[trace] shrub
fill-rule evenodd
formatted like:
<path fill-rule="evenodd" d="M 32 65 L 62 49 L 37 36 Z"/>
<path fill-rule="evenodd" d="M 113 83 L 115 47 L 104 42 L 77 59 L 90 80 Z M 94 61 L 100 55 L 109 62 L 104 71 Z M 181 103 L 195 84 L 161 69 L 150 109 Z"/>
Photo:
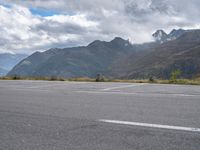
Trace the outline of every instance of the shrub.
<path fill-rule="evenodd" d="M 22 78 L 20 76 L 16 75 L 15 75 L 11 78 L 14 80 L 20 80 Z"/>
<path fill-rule="evenodd" d="M 181 75 L 181 71 L 178 69 L 171 72 L 171 74 L 170 81 L 174 83 L 175 82 L 177 82 L 177 78 Z"/>
<path fill-rule="evenodd" d="M 100 75 L 102 74 L 97 74 L 96 81 L 97 82 L 104 82 L 105 80 L 103 76 Z"/>
<path fill-rule="evenodd" d="M 47 80 L 52 81 L 65 81 L 65 79 L 61 77 L 52 76 Z"/>
<path fill-rule="evenodd" d="M 155 78 L 151 76 L 149 79 L 149 82 L 155 82 Z"/>

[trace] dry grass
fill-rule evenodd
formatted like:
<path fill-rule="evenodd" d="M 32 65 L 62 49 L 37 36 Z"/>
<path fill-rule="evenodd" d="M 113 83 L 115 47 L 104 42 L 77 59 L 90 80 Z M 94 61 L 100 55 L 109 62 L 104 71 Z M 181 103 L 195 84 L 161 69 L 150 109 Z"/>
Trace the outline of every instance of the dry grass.
<path fill-rule="evenodd" d="M 0 80 L 39 80 L 54 81 L 64 81 L 67 79 L 60 77 L 26 77 L 14 76 L 12 77 L 0 77 Z"/>
<path fill-rule="evenodd" d="M 147 83 L 164 84 L 175 84 L 192 85 L 200 85 L 200 78 L 197 78 L 192 80 L 186 79 L 177 79 L 176 81 L 166 80 L 159 80 L 149 81 L 148 79 L 136 80 L 131 80 L 109 79 L 105 79 L 101 82 L 113 82 L 130 83 Z M 38 80 L 55 81 L 69 81 L 86 82 L 94 82 L 97 80 L 93 78 L 82 77 L 78 78 L 69 78 L 53 77 L 24 77 L 14 76 L 12 77 L 0 77 L 0 80 Z"/>
<path fill-rule="evenodd" d="M 95 79 L 93 78 L 83 77 L 79 77 L 81 78 L 70 78 L 66 80 L 69 81 L 73 81 L 86 82 L 95 82 Z"/>
<path fill-rule="evenodd" d="M 104 79 L 103 83 L 104 82 L 114 82 L 129 83 L 148 83 L 163 84 L 178 84 L 193 85 L 200 85 L 200 79 L 195 79 L 191 80 L 187 79 L 177 79 L 176 81 L 166 80 L 159 80 L 149 81 L 148 79 L 138 80 L 127 80 L 123 79 L 125 80 L 115 79 Z M 70 78 L 72 79 L 68 79 L 68 81 L 80 81 L 81 83 L 81 81 L 85 82 L 83 81 L 88 82 L 95 82 L 95 79 L 89 78 Z"/>

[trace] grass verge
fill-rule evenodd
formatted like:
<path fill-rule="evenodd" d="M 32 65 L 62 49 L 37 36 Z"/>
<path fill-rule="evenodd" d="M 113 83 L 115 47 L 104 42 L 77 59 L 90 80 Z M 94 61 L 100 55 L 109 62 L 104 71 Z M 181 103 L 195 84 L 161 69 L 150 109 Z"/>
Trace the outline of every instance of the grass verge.
<path fill-rule="evenodd" d="M 10 77 L 4 76 L 6 77 L 0 77 L 0 80 L 38 80 L 53 81 L 64 81 L 67 79 L 60 77 L 53 77 L 55 76 L 51 77 L 28 77 L 14 76 Z"/>
<path fill-rule="evenodd" d="M 100 82 L 113 82 L 130 83 L 147 83 L 164 84 L 174 84 L 191 85 L 200 85 L 200 78 L 196 78 L 198 79 L 178 79 L 174 81 L 170 80 L 159 80 L 161 79 L 150 81 L 152 80 L 147 79 L 139 80 L 130 80 L 122 79 L 124 80 L 118 79 L 105 79 Z M 83 77 L 77 78 L 70 78 L 54 77 L 26 77 L 14 76 L 12 77 L 0 77 L 0 80 L 38 80 L 55 81 L 69 81 L 86 82 L 96 82 L 96 79 L 92 78 Z"/>

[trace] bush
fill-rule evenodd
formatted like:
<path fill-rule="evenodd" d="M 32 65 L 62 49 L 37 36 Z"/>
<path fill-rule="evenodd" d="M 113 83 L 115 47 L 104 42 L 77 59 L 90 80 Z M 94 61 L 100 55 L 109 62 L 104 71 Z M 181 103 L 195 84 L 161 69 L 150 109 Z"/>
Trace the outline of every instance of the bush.
<path fill-rule="evenodd" d="M 104 77 L 99 74 L 97 74 L 96 81 L 97 82 L 104 82 L 105 81 Z"/>
<path fill-rule="evenodd" d="M 20 76 L 16 75 L 15 75 L 11 78 L 14 80 L 20 80 L 22 78 Z"/>
<path fill-rule="evenodd" d="M 175 70 L 171 72 L 170 82 L 171 81 L 173 83 L 177 82 L 177 78 L 181 75 L 181 71 L 179 70 Z"/>
<path fill-rule="evenodd" d="M 49 81 L 65 81 L 65 79 L 60 77 L 52 76 L 49 78 Z"/>
<path fill-rule="evenodd" d="M 155 82 L 155 78 L 151 76 L 149 79 L 149 82 Z"/>

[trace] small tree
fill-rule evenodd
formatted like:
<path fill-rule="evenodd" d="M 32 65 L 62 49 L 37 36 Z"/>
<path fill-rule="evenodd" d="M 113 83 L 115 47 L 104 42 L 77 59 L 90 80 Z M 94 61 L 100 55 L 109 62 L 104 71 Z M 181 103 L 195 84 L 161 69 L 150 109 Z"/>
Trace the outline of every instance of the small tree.
<path fill-rule="evenodd" d="M 104 81 L 104 77 L 100 74 L 97 74 L 96 78 L 96 82 L 103 82 Z"/>
<path fill-rule="evenodd" d="M 173 71 L 172 70 L 170 79 L 172 82 L 176 82 L 178 77 L 181 75 L 181 71 L 178 69 Z"/>
<path fill-rule="evenodd" d="M 150 76 L 149 81 L 150 82 L 155 82 L 155 78 L 152 76 Z"/>
<path fill-rule="evenodd" d="M 19 75 L 15 74 L 12 78 L 14 80 L 20 80 L 21 77 Z"/>

